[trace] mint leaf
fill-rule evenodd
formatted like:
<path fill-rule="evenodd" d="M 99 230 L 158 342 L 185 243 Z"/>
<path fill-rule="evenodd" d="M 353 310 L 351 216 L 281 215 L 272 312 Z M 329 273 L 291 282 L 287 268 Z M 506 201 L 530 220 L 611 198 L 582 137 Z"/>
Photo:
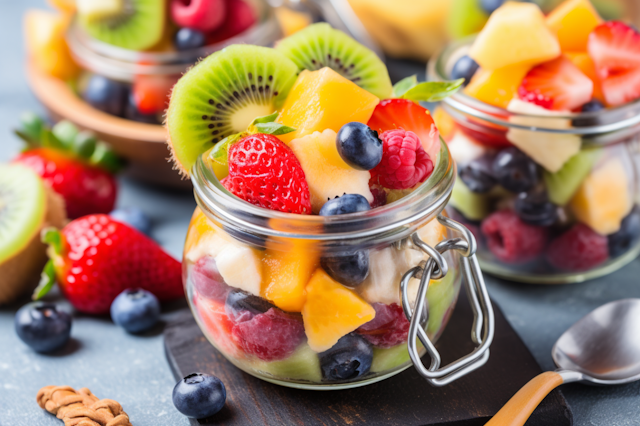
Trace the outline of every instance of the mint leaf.
<path fill-rule="evenodd" d="M 267 123 L 274 122 L 277 118 L 279 114 L 277 111 L 267 116 L 259 117 L 255 119 L 254 120 L 254 121 L 250 124 L 255 125 L 262 123 Z"/>
<path fill-rule="evenodd" d="M 409 90 L 417 85 L 418 83 L 416 75 L 412 75 L 412 76 L 404 78 L 393 86 L 393 90 L 392 95 L 393 98 L 399 98 L 403 95 Z"/>
<path fill-rule="evenodd" d="M 412 100 L 418 102 L 422 101 L 425 102 L 436 102 L 441 100 L 456 93 L 462 86 L 464 79 L 462 78 L 454 81 L 438 82 L 423 82 L 413 87 L 403 94 L 400 98 Z"/>
<path fill-rule="evenodd" d="M 256 128 L 260 134 L 261 133 L 272 135 L 281 135 L 293 132 L 297 129 L 295 129 L 279 123 L 271 122 L 269 123 L 259 123 L 255 125 L 255 129 Z"/>

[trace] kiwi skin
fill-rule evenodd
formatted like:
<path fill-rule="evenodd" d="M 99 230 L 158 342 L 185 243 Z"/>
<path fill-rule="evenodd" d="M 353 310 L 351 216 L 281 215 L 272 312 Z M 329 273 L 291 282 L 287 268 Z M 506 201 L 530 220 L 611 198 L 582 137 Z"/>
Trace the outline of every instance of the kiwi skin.
<path fill-rule="evenodd" d="M 41 226 L 36 228 L 24 246 L 10 257 L 0 264 L 0 276 L 3 280 L 0 284 L 0 305 L 10 303 L 20 296 L 34 289 L 37 285 L 42 270 L 47 260 L 45 244 L 41 242 L 40 235 L 42 229 L 50 226 L 62 228 L 67 221 L 64 199 L 44 183 L 45 191 L 45 204 L 44 215 L 42 219 Z"/>
<path fill-rule="evenodd" d="M 293 62 L 274 49 L 249 45 L 233 45 L 215 53 L 202 60 L 188 71 L 173 88 L 165 121 L 168 132 L 168 142 L 174 165 L 183 175 L 187 177 L 198 156 L 211 149 L 214 145 L 230 135 L 244 131 L 254 118 L 271 114 L 281 105 L 295 82 L 297 67 Z"/>
<path fill-rule="evenodd" d="M 341 31 L 334 29 L 327 23 L 316 23 L 278 42 L 275 47 L 298 66 L 300 71 L 306 69 L 312 71 L 325 67 L 329 67 L 344 77 L 381 99 L 389 98 L 392 94 L 392 85 L 386 66 L 376 54 Z"/>

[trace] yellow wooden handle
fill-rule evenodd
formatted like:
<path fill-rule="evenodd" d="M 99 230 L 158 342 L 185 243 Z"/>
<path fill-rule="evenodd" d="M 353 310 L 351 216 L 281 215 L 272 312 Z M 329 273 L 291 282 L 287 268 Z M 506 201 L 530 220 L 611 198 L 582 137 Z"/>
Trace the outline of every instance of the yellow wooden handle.
<path fill-rule="evenodd" d="M 544 372 L 532 379 L 513 396 L 507 403 L 485 426 L 523 426 L 534 410 L 547 395 L 555 388 L 563 383 L 562 377 L 557 372 Z"/>

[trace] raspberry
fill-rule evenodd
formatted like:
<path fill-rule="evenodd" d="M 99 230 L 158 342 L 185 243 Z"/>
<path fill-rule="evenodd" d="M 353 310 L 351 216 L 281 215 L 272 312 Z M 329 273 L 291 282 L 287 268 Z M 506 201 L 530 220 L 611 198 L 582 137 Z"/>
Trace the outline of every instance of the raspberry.
<path fill-rule="evenodd" d="M 229 175 L 221 182 L 225 188 L 238 197 L 252 204 L 268 209 L 285 212 L 303 214 L 311 214 L 310 193 L 303 169 L 291 149 L 284 144 L 274 136 L 263 134 L 254 134 L 246 137 L 231 146 L 228 153 Z"/>
<path fill-rule="evenodd" d="M 204 256 L 196 262 L 191 271 L 190 277 L 195 289 L 200 296 L 206 298 L 224 302 L 231 287 L 227 286 L 219 272 L 214 258 L 210 256 Z"/>
<path fill-rule="evenodd" d="M 404 315 L 403 308 L 396 303 L 389 305 L 378 303 L 371 304 L 376 312 L 374 319 L 358 328 L 356 332 L 360 334 L 373 345 L 384 348 L 388 348 L 397 345 L 406 341 L 408 334 L 410 324 Z"/>
<path fill-rule="evenodd" d="M 383 187 L 379 185 L 375 184 L 370 184 L 370 190 L 373 196 L 373 200 L 370 205 L 372 209 L 383 206 L 387 203 L 387 194 Z"/>
<path fill-rule="evenodd" d="M 395 189 L 406 189 L 411 188 L 419 182 L 424 182 L 431 174 L 433 170 L 433 163 L 428 155 L 424 150 L 418 137 L 415 133 L 401 129 L 387 131 L 381 134 L 380 138 L 383 142 L 383 156 L 381 162 L 371 171 L 373 183 L 377 183 L 386 188 Z"/>
<path fill-rule="evenodd" d="M 609 256 L 607 237 L 600 235 L 584 224 L 578 223 L 569 230 L 552 241 L 547 251 L 547 261 L 554 267 L 561 270 L 572 271 L 583 271 L 597 266 L 606 261 Z"/>
<path fill-rule="evenodd" d="M 501 210 L 493 213 L 482 222 L 481 227 L 482 232 L 486 238 L 489 250 L 500 260 L 506 263 L 520 263 L 529 261 L 537 257 L 545 247 L 547 241 L 548 231 L 544 228 L 527 224 L 520 219 L 515 212 L 508 210 Z"/>
<path fill-rule="evenodd" d="M 304 328 L 301 321 L 293 316 L 271 307 L 266 313 L 256 315 L 251 319 L 234 325 L 231 333 L 233 341 L 247 353 L 252 354 L 263 360 L 268 361 L 284 359 L 291 355 L 303 340 L 305 336 Z"/>

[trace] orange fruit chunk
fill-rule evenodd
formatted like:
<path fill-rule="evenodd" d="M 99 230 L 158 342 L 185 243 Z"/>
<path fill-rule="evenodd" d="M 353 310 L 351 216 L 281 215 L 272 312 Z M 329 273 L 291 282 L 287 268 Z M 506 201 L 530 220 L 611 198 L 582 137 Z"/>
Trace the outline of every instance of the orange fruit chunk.
<path fill-rule="evenodd" d="M 309 345 L 315 352 L 322 352 L 332 347 L 343 336 L 355 330 L 362 325 L 372 320 L 375 316 L 375 309 L 353 291 L 336 282 L 321 269 L 317 269 L 307 286 L 307 299 L 302 310 L 303 322 Z"/>
<path fill-rule="evenodd" d="M 456 129 L 456 125 L 454 119 L 441 107 L 437 107 L 432 115 L 432 116 L 436 126 L 440 134 L 445 141 L 450 141 L 455 133 Z"/>
<path fill-rule="evenodd" d="M 356 122 L 367 123 L 379 101 L 377 97 L 329 68 L 325 67 L 317 71 L 310 71 L 306 70 L 300 73 L 283 106 L 278 122 L 296 129 L 296 131 L 288 134 L 277 136 L 285 143 L 317 131 L 321 132 L 328 129 L 338 132 L 343 125 L 350 122 Z"/>
<path fill-rule="evenodd" d="M 586 52 L 589 35 L 602 21 L 596 10 L 589 0 L 568 0 L 555 8 L 547 17 L 546 22 L 551 31 L 557 36 L 562 52 Z"/>
<path fill-rule="evenodd" d="M 478 70 L 464 91 L 468 95 L 486 103 L 503 108 L 507 107 L 516 94 L 525 76 L 532 67 L 530 64 L 520 64 L 501 68 L 493 71 L 481 69 Z"/>

